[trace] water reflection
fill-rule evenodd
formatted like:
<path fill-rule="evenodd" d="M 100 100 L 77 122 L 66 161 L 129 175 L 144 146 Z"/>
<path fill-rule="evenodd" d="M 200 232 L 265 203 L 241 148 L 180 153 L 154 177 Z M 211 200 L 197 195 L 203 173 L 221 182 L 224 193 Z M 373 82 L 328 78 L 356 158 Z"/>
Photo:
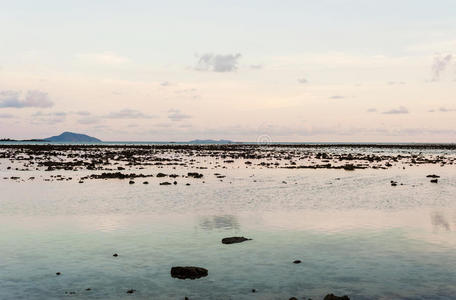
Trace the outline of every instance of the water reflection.
<path fill-rule="evenodd" d="M 442 229 L 446 231 L 451 231 L 451 227 L 449 222 L 446 218 L 444 214 L 441 212 L 432 212 L 431 215 L 431 223 L 433 226 L 434 231 L 438 231 Z"/>
<path fill-rule="evenodd" d="M 232 229 L 239 230 L 240 226 L 237 217 L 236 217 L 232 215 L 223 215 L 221 216 L 209 216 L 201 217 L 199 221 L 199 225 L 202 229 L 207 230 L 221 229 L 230 230 Z"/>

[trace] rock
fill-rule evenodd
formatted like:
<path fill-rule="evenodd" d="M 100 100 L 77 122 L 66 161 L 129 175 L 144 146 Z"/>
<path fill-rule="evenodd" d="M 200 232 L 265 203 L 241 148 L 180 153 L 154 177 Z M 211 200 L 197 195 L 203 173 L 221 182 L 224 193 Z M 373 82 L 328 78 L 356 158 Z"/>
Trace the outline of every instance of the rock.
<path fill-rule="evenodd" d="M 56 272 L 57 277 L 58 276 L 61 275 L 61 272 Z"/>
<path fill-rule="evenodd" d="M 163 173 L 158 173 L 156 176 L 157 178 L 166 177 L 167 175 Z"/>
<path fill-rule="evenodd" d="M 438 179 L 431 179 L 430 182 L 433 183 L 438 183 Z"/>
<path fill-rule="evenodd" d="M 143 184 L 147 185 L 148 183 L 149 185 L 148 181 L 144 181 Z"/>
<path fill-rule="evenodd" d="M 431 174 L 433 175 L 428 175 L 425 177 L 430 178 L 440 178 L 440 176 L 439 175 Z"/>
<path fill-rule="evenodd" d="M 184 279 L 195 279 L 203 277 L 208 276 L 208 270 L 204 268 L 192 266 L 188 266 L 184 267 L 172 267 L 171 270 L 171 275 L 173 278 Z"/>
<path fill-rule="evenodd" d="M 338 296 L 333 295 L 335 294 L 329 294 L 324 297 L 324 300 L 350 300 L 350 298 L 349 297 L 345 295 L 340 297 Z"/>
<path fill-rule="evenodd" d="M 163 182 L 158 185 L 171 185 L 171 183 L 167 182 Z"/>
<path fill-rule="evenodd" d="M 248 238 L 242 237 L 226 237 L 228 238 L 223 238 L 222 241 L 223 244 L 230 244 L 239 243 L 250 240 L 253 240 Z"/>
<path fill-rule="evenodd" d="M 296 260 L 292 262 L 295 264 L 300 264 L 301 262 L 301 260 Z"/>
<path fill-rule="evenodd" d="M 129 290 L 125 293 L 132 294 L 137 291 L 133 289 L 131 289 Z"/>
<path fill-rule="evenodd" d="M 115 253 L 114 252 L 113 257 L 118 257 L 118 255 L 119 254 Z"/>
<path fill-rule="evenodd" d="M 290 300 L 299 300 L 295 297 L 291 297 L 291 298 L 288 299 Z"/>
<path fill-rule="evenodd" d="M 86 291 L 91 291 L 91 288 L 86 288 Z"/>
<path fill-rule="evenodd" d="M 188 172 L 187 176 L 189 177 L 198 178 L 202 178 L 203 176 L 204 175 L 196 172 Z"/>
<path fill-rule="evenodd" d="M 134 184 L 135 182 L 131 180 L 130 182 L 129 180 L 129 184 Z"/>
<path fill-rule="evenodd" d="M 253 289 L 251 290 L 253 294 L 254 293 L 256 292 L 256 289 Z"/>
<path fill-rule="evenodd" d="M 355 166 L 352 164 L 347 164 L 343 166 L 343 169 L 347 171 L 351 171 L 355 170 Z"/>

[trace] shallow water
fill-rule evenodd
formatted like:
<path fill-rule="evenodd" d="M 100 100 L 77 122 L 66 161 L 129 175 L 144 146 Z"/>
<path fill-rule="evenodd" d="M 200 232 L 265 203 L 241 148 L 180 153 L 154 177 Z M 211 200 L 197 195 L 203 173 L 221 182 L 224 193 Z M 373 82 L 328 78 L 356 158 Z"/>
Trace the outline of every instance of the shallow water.
<path fill-rule="evenodd" d="M 348 295 L 353 299 L 454 299 L 456 294 L 456 174 L 454 166 L 441 167 L 436 165 L 378 170 L 367 169 L 350 172 L 339 170 L 238 168 L 234 167 L 216 170 L 227 177 L 221 180 L 213 176 L 214 170 L 197 170 L 205 174 L 204 180 L 181 178 L 176 186 L 159 186 L 160 178 L 135 179 L 135 184 L 130 185 L 127 180 L 88 180 L 81 184 L 76 181 L 42 181 L 53 174 L 80 177 L 84 171 L 24 172 L 0 169 L 0 178 L 18 175 L 22 177 L 35 176 L 35 180 L 18 181 L 0 180 L 0 299 L 60 299 L 68 297 L 79 299 L 182 299 L 186 296 L 192 299 L 287 299 L 291 297 L 321 299 L 327 294 Z M 178 265 L 195 265 L 207 268 L 210 276 L 195 280 L 171 279 L 170 268 Z M 219 241 L 226 236 L 246 236 L 254 239 L 240 244 L 224 245 Z M 141 171 L 187 173 L 188 168 L 152 168 Z M 431 184 L 426 175 L 435 173 L 441 176 L 438 184 Z M 391 179 L 404 185 L 390 186 Z M 138 290 L 132 295 L 125 294 L 128 289 Z M 295 259 L 303 260 L 301 264 L 292 264 Z M 149 185 L 140 184 L 147 179 Z"/>

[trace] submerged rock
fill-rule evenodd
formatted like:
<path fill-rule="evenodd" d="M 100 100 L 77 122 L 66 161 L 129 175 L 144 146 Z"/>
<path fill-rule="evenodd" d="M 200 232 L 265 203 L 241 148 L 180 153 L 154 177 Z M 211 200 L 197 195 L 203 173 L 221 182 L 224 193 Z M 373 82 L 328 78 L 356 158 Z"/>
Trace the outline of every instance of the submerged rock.
<path fill-rule="evenodd" d="M 223 244 L 230 244 L 239 243 L 250 240 L 253 240 L 248 238 L 242 237 L 226 237 L 228 238 L 223 238 L 222 241 Z"/>
<path fill-rule="evenodd" d="M 301 260 L 296 260 L 292 262 L 295 264 L 300 264 L 301 262 Z"/>
<path fill-rule="evenodd" d="M 329 294 L 324 297 L 324 300 L 349 300 L 351 299 L 347 296 L 346 295 L 342 296 L 338 297 L 340 296 L 336 296 L 333 294 Z"/>
<path fill-rule="evenodd" d="M 131 289 L 129 290 L 125 293 L 132 294 L 137 291 L 133 289 Z"/>
<path fill-rule="evenodd" d="M 184 267 L 172 267 L 171 270 L 171 275 L 173 278 L 184 279 L 195 279 L 203 277 L 208 276 L 208 270 L 204 268 L 192 266 L 188 266 Z"/>

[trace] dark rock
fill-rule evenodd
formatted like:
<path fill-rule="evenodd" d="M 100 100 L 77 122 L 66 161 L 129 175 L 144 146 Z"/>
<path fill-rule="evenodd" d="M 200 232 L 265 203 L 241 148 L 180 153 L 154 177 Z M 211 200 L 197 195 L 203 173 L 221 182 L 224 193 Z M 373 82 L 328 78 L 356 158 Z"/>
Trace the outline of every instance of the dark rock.
<path fill-rule="evenodd" d="M 167 175 L 163 173 L 159 173 L 155 176 L 158 178 L 160 178 L 168 176 L 169 175 Z"/>
<path fill-rule="evenodd" d="M 355 166 L 352 164 L 347 164 L 343 166 L 343 169 L 347 171 L 351 171 L 355 170 Z"/>
<path fill-rule="evenodd" d="M 203 176 L 204 175 L 196 172 L 188 172 L 187 176 L 189 177 L 198 178 L 202 178 Z"/>
<path fill-rule="evenodd" d="M 329 294 L 324 297 L 324 300 L 350 300 L 350 298 L 349 297 L 345 295 L 340 297 L 338 296 L 333 295 L 335 294 Z"/>
<path fill-rule="evenodd" d="M 204 268 L 192 266 L 188 266 L 184 267 L 172 267 L 171 270 L 171 275 L 173 278 L 186 279 L 195 279 L 203 277 L 208 276 L 208 270 Z"/>
<path fill-rule="evenodd" d="M 254 293 L 256 292 L 256 289 L 253 289 L 251 290 L 253 294 Z"/>
<path fill-rule="evenodd" d="M 290 300 L 299 300 L 295 297 L 291 297 L 291 298 L 288 299 Z"/>
<path fill-rule="evenodd" d="M 248 238 L 242 237 L 226 237 L 228 238 L 223 238 L 222 241 L 223 244 L 230 244 L 239 243 L 250 240 L 253 240 Z"/>
<path fill-rule="evenodd" d="M 431 179 L 430 182 L 433 183 L 438 183 L 438 179 Z"/>
<path fill-rule="evenodd" d="M 301 262 L 301 260 L 296 260 L 292 262 L 295 264 L 300 264 Z"/>
<path fill-rule="evenodd" d="M 129 180 L 129 184 L 134 184 L 135 182 L 131 180 L 130 182 Z"/>
<path fill-rule="evenodd" d="M 113 257 L 118 257 L 118 255 L 119 254 L 115 253 L 114 252 Z"/>
<path fill-rule="evenodd" d="M 149 185 L 148 181 L 144 181 L 143 184 L 147 185 L 148 183 Z"/>
<path fill-rule="evenodd" d="M 167 182 L 163 182 L 158 185 L 171 185 L 171 183 Z"/>
<path fill-rule="evenodd" d="M 129 290 L 125 293 L 132 294 L 137 291 L 133 289 L 131 289 Z"/>
<path fill-rule="evenodd" d="M 58 276 L 61 275 L 61 272 L 56 272 L 57 277 Z"/>
<path fill-rule="evenodd" d="M 439 175 L 431 174 L 433 175 L 428 175 L 425 177 L 430 178 L 440 178 L 440 176 Z"/>
<path fill-rule="evenodd" d="M 86 288 L 86 291 L 91 291 L 91 288 Z"/>

